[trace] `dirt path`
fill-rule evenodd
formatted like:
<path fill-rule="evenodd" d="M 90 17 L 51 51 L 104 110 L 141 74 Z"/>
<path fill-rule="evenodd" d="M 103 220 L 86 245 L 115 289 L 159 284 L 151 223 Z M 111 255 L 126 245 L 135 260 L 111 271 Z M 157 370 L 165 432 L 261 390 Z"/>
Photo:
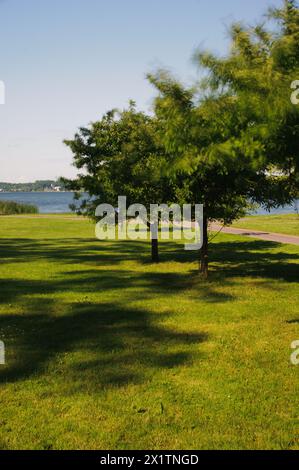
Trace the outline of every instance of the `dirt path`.
<path fill-rule="evenodd" d="M 288 235 L 276 233 L 261 231 L 249 229 L 242 229 L 230 227 L 224 227 L 222 230 L 223 233 L 246 236 L 257 239 L 276 242 L 280 243 L 289 244 L 299 245 L 299 236 Z M 211 231 L 216 232 L 221 229 L 221 225 L 215 224 L 211 224 L 210 229 Z"/>

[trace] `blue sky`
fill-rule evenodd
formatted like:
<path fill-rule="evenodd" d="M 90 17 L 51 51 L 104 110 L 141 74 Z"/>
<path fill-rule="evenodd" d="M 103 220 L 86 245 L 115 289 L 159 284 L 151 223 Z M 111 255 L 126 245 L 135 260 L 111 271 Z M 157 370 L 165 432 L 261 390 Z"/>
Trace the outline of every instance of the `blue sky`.
<path fill-rule="evenodd" d="M 221 54 L 226 52 L 228 44 L 227 28 L 233 20 L 245 20 L 248 24 L 259 20 L 268 7 L 282 4 L 279 0 L 155 0 L 0 0 L 0 42 L 1 46 L 0 79 L 6 83 L 6 105 L 0 105 L 0 181 L 20 182 L 74 175 L 75 171 L 71 166 L 71 152 L 63 145 L 62 140 L 73 136 L 77 128 L 97 119 L 106 111 L 115 107 L 123 107 L 133 98 L 142 109 L 149 110 L 155 93 L 146 81 L 145 74 L 162 66 L 168 68 L 187 82 L 197 75 L 190 58 L 195 48 L 200 46 Z"/>

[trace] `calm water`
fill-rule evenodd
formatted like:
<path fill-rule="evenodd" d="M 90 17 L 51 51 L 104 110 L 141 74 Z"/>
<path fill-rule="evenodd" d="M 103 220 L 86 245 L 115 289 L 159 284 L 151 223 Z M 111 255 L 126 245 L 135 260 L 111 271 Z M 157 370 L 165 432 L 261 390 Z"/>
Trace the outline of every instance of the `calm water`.
<path fill-rule="evenodd" d="M 22 192 L 12 193 L 0 192 L 0 200 L 11 200 L 16 202 L 32 204 L 38 207 L 40 213 L 64 213 L 71 212 L 69 206 L 73 201 L 73 193 L 71 192 L 31 192 Z"/>
<path fill-rule="evenodd" d="M 286 206 L 275 209 L 273 209 L 269 212 L 263 209 L 259 209 L 252 214 L 256 215 L 266 215 L 273 214 L 271 215 L 280 214 L 284 214 L 299 213 L 299 200 L 296 200 L 294 205 L 292 206 Z"/>
<path fill-rule="evenodd" d="M 54 193 L 40 192 L 26 192 L 10 193 L 0 192 L 0 200 L 12 200 L 17 202 L 33 204 L 38 207 L 40 213 L 64 213 L 71 212 L 69 206 L 73 201 L 73 193 L 69 192 L 60 192 Z M 297 206 L 297 210 L 299 210 L 299 199 L 296 202 L 296 207 L 294 206 L 286 206 L 282 208 L 272 210 L 270 213 L 275 214 L 291 213 L 295 212 Z M 256 212 L 258 214 L 268 214 L 268 212 L 261 209 Z"/>

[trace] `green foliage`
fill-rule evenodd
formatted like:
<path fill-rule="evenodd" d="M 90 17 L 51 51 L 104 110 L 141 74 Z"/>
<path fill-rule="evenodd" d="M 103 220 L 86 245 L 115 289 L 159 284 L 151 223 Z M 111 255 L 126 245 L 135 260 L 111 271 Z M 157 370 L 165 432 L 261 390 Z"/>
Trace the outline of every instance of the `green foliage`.
<path fill-rule="evenodd" d="M 221 98 L 228 95 L 234 99 L 230 118 L 224 120 L 229 132 L 222 142 L 214 142 L 209 151 L 221 157 L 227 154 L 226 150 L 230 148 L 230 154 L 235 155 L 241 160 L 248 155 L 256 165 L 257 170 L 265 175 L 271 174 L 273 178 L 267 178 L 263 185 L 264 192 L 259 191 L 261 185 L 257 185 L 257 191 L 253 191 L 251 195 L 257 202 L 270 206 L 287 203 L 294 199 L 298 193 L 299 154 L 298 150 L 299 130 L 299 107 L 291 103 L 291 83 L 299 77 L 299 11 L 295 1 L 285 1 L 282 8 L 269 11 L 269 16 L 277 22 L 275 32 L 268 31 L 264 26 L 248 27 L 238 24 L 233 26 L 231 30 L 232 41 L 230 54 L 223 58 L 218 58 L 210 54 L 199 52 L 195 55 L 195 61 L 208 71 L 206 85 L 211 92 Z M 222 120 L 221 113 L 215 116 L 216 121 Z M 270 187 L 267 191 L 268 179 Z"/>
<path fill-rule="evenodd" d="M 185 199 L 192 204 L 203 203 L 206 217 L 210 220 L 221 220 L 227 224 L 244 215 L 248 206 L 248 194 L 244 189 L 244 179 L 257 174 L 248 165 L 239 159 L 236 153 L 232 153 L 230 147 L 223 139 L 229 131 L 226 126 L 225 115 L 228 121 L 231 117 L 231 105 L 233 100 L 229 97 L 218 99 L 209 98 L 198 103 L 196 99 L 197 90 L 186 89 L 166 73 L 162 71 L 155 75 L 150 75 L 149 79 L 153 83 L 160 93 L 155 102 L 155 110 L 160 126 L 160 138 L 165 147 L 170 175 L 175 175 L 179 186 L 185 188 Z M 222 156 L 217 151 L 216 147 L 211 147 L 218 141 L 222 146 Z M 214 117 L 218 113 L 222 113 L 222 121 L 216 122 Z"/>
<path fill-rule="evenodd" d="M 24 214 L 34 214 L 38 213 L 38 209 L 36 206 L 28 204 L 19 203 L 12 201 L 1 200 L 0 203 L 0 216 L 3 215 Z"/>
<path fill-rule="evenodd" d="M 126 196 L 128 205 L 135 203 L 143 204 L 147 207 L 153 203 L 165 203 L 175 198 L 175 187 L 172 180 L 163 176 L 163 169 L 165 165 L 164 149 L 159 142 L 157 129 L 158 125 L 157 119 L 136 110 L 135 104 L 131 101 L 129 109 L 122 111 L 113 110 L 109 112 L 99 121 L 91 124 L 90 128 L 81 128 L 73 140 L 64 141 L 71 149 L 74 155 L 74 165 L 80 172 L 75 180 L 64 180 L 66 185 L 71 190 L 88 192 L 88 197 L 82 200 L 79 192 L 76 198 L 81 199 L 79 206 L 72 208 L 78 212 L 93 216 L 95 208 L 99 203 L 108 203 L 117 207 L 118 196 Z"/>
<path fill-rule="evenodd" d="M 275 35 L 260 25 L 252 28 L 235 23 L 231 29 L 231 45 L 229 54 L 225 57 L 217 57 L 205 51 L 197 51 L 194 60 L 206 74 L 200 84 L 188 89 L 164 71 L 149 75 L 149 79 L 159 92 L 155 102 L 155 110 L 161 126 L 161 137 L 169 156 L 169 166 L 177 175 L 188 174 L 190 194 L 204 204 L 207 217 L 211 220 L 217 218 L 227 223 L 240 216 L 248 200 L 269 208 L 289 203 L 298 196 L 298 173 L 299 107 L 294 106 L 290 100 L 292 81 L 299 77 L 299 12 L 295 2 L 286 1 L 283 8 L 270 12 L 278 23 Z"/>

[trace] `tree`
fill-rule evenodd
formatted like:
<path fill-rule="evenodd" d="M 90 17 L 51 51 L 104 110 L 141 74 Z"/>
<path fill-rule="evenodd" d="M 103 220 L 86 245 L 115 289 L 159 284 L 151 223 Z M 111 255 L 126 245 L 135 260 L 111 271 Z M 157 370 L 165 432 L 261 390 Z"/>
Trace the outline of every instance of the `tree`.
<path fill-rule="evenodd" d="M 199 52 L 194 56 L 197 63 L 208 70 L 208 88 L 214 93 L 222 93 L 223 89 L 236 99 L 239 110 L 243 116 L 244 126 L 240 130 L 238 138 L 241 143 L 246 144 L 249 138 L 254 145 L 259 145 L 258 158 L 264 161 L 267 173 L 279 173 L 285 177 L 277 180 L 277 190 L 273 198 L 260 186 L 261 194 L 256 190 L 253 194 L 257 201 L 269 207 L 290 202 L 298 190 L 299 154 L 298 150 L 299 128 L 299 106 L 295 106 L 291 101 L 291 85 L 299 76 L 299 10 L 294 0 L 284 0 L 282 8 L 269 10 L 268 17 L 277 21 L 275 32 L 271 32 L 262 25 L 258 25 L 252 28 L 239 24 L 233 25 L 231 29 L 232 43 L 230 56 L 223 58 L 218 58 L 208 53 Z M 230 138 L 229 144 L 234 144 Z"/>
<path fill-rule="evenodd" d="M 155 109 L 160 125 L 161 139 L 166 147 L 169 173 L 174 174 L 179 182 L 179 186 L 185 188 L 185 198 L 191 205 L 204 204 L 204 213 L 202 238 L 203 244 L 200 254 L 200 271 L 205 278 L 208 276 L 208 224 L 213 221 L 221 221 L 226 225 L 245 214 L 246 210 L 249 206 L 247 190 L 244 186 L 244 180 L 257 179 L 256 173 L 251 168 L 249 155 L 243 161 L 227 152 L 224 159 L 209 153 L 210 146 L 216 142 L 220 142 L 224 139 L 226 134 L 234 130 L 234 125 L 231 121 L 235 116 L 233 112 L 234 102 L 229 96 L 222 97 L 218 99 L 212 98 L 196 101 L 196 94 L 192 89 L 187 89 L 164 72 L 148 77 L 161 93 L 155 101 Z"/>
<path fill-rule="evenodd" d="M 175 198 L 175 186 L 172 180 L 162 176 L 162 168 L 165 164 L 164 150 L 157 137 L 157 119 L 137 111 L 134 102 L 131 102 L 128 109 L 121 111 L 113 110 L 105 114 L 101 120 L 93 123 L 87 128 L 81 128 L 72 140 L 66 140 L 65 144 L 69 146 L 74 154 L 73 163 L 80 172 L 75 180 L 64 180 L 67 187 L 77 192 L 76 196 L 80 204 L 72 207 L 77 213 L 95 217 L 95 208 L 103 202 L 108 203 L 117 208 L 118 202 L 118 196 L 126 196 L 128 205 L 137 203 L 142 204 L 149 210 L 150 204 L 156 204 L 167 203 Z M 158 243 L 157 238 L 151 236 L 152 256 L 152 262 L 159 262 Z M 147 223 L 152 236 L 154 229 L 148 219 Z M 87 193 L 87 196 L 83 197 L 83 192 Z"/>
<path fill-rule="evenodd" d="M 247 28 L 237 23 L 231 27 L 231 46 L 229 56 L 218 58 L 206 52 L 197 52 L 194 59 L 205 70 L 205 76 L 200 85 L 189 89 L 163 71 L 148 77 L 160 93 L 155 101 L 155 110 L 161 126 L 161 138 L 168 155 L 168 164 L 179 177 L 188 178 L 189 199 L 204 204 L 203 246 L 201 252 L 201 271 L 205 278 L 208 274 L 208 223 L 216 219 L 227 225 L 244 213 L 250 203 L 259 203 L 268 208 L 292 202 L 298 190 L 298 109 L 290 104 L 290 85 L 298 71 L 298 9 L 293 1 L 286 1 L 283 8 L 271 12 L 271 16 L 280 21 L 281 27 L 275 35 L 268 32 L 262 27 Z"/>

